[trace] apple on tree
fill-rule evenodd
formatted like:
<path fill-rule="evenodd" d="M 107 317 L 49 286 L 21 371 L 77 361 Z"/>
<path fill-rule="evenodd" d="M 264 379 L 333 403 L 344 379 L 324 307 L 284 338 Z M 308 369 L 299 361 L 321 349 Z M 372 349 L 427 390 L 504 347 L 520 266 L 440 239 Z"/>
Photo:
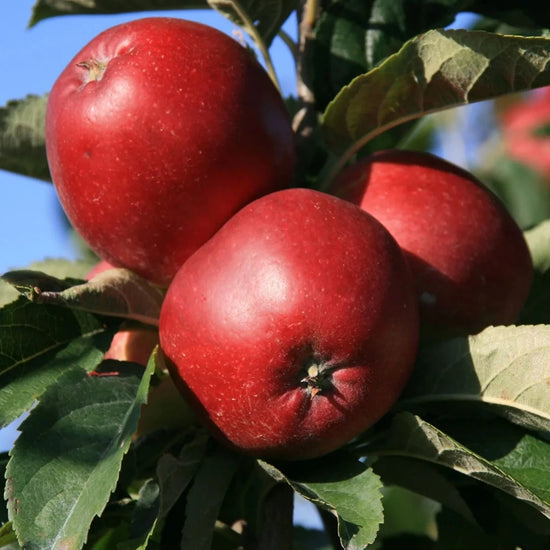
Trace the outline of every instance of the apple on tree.
<path fill-rule="evenodd" d="M 294 188 L 271 193 L 245 206 L 184 263 L 169 287 L 161 310 L 159 330 L 161 346 L 174 379 L 198 414 L 222 441 L 248 455 L 291 460 L 315 457 L 333 451 L 371 426 L 392 407 L 409 377 L 416 356 L 418 333 L 418 308 L 412 280 L 402 252 L 387 230 L 374 218 L 348 202 L 315 190 Z"/>
<path fill-rule="evenodd" d="M 546 179 L 550 181 L 550 86 L 532 92 L 526 97 L 506 109 L 502 114 L 503 143 L 507 156 L 527 165 L 533 168 Z"/>
<path fill-rule="evenodd" d="M 529 292 L 533 273 L 532 260 L 524 237 L 519 227 L 500 201 L 470 173 L 443 159 L 429 153 L 396 149 L 377 152 L 345 168 L 334 180 L 330 187 L 330 192 L 359 206 L 379 220 L 391 233 L 404 251 L 415 279 L 420 306 L 420 320 L 427 334 L 445 335 L 475 333 L 490 325 L 511 324 L 516 320 Z"/>
<path fill-rule="evenodd" d="M 175 18 L 150 17 L 115 26 L 98 35 L 79 51 L 55 82 L 48 99 L 46 118 L 46 147 L 50 171 L 62 205 L 70 221 L 91 248 L 102 258 L 114 265 L 127 268 L 155 283 L 166 286 L 182 263 L 232 215 L 250 201 L 266 193 L 288 186 L 293 175 L 295 160 L 294 138 L 287 109 L 278 91 L 265 71 L 248 50 L 231 37 L 206 25 Z"/>

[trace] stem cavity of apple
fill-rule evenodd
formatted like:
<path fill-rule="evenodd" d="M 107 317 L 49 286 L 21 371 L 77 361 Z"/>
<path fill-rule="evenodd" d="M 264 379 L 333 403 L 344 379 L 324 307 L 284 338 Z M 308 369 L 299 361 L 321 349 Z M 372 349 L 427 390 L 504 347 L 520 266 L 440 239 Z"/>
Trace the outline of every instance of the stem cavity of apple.
<path fill-rule="evenodd" d="M 100 61 L 96 59 L 91 59 L 77 63 L 77 66 L 86 69 L 84 81 L 84 85 L 90 82 L 95 81 L 100 81 L 103 77 L 105 70 L 107 66 L 107 63 Z"/>

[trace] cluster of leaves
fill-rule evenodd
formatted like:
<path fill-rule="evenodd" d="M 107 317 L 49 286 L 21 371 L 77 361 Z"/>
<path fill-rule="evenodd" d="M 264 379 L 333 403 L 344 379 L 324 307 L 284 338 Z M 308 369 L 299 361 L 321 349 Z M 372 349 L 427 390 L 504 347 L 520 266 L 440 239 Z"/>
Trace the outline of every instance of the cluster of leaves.
<path fill-rule="evenodd" d="M 123 318 L 155 325 L 163 294 L 125 270 L 113 270 L 97 281 L 84 282 L 90 263 L 51 261 L 6 274 L 0 282 L 0 420 L 3 427 L 26 414 L 13 450 L 0 456 L 6 479 L 0 547 L 38 549 L 179 548 L 202 549 L 273 548 L 320 549 L 479 548 L 544 550 L 550 535 L 550 224 L 549 188 L 534 180 L 520 190 L 513 184 L 520 168 L 503 159 L 479 173 L 500 194 L 525 230 L 535 265 L 535 281 L 517 327 L 489 327 L 478 335 L 422 345 L 412 379 L 392 412 L 370 430 L 329 457 L 292 464 L 276 464 L 240 456 L 216 444 L 196 422 L 182 400 L 169 406 L 164 398 L 154 399 L 167 379 L 160 355 L 154 352 L 147 367 L 102 359 Z M 297 13 L 300 33 L 294 45 L 299 91 L 291 100 L 301 155 L 298 173 L 303 181 L 322 190 L 335 172 L 351 159 L 379 148 L 408 145 L 424 148 L 430 140 L 429 114 L 550 84 L 550 10 L 533 1 L 492 3 L 483 0 L 255 1 L 96 0 L 37 0 L 31 25 L 55 15 L 109 13 L 158 9 L 215 8 L 245 30 L 273 73 L 268 48 L 290 14 Z M 0 168 L 44 180 L 50 179 L 44 151 L 44 97 L 28 96 L 0 108 Z M 316 505 L 326 526 L 326 533 L 292 527 L 292 494 L 298 494 Z M 462 11 L 478 13 L 480 30 L 442 30 Z"/>

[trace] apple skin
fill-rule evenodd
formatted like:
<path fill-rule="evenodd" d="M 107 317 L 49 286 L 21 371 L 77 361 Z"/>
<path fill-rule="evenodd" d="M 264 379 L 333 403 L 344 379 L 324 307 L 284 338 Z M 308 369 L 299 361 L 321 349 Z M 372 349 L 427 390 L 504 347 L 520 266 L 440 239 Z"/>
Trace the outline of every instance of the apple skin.
<path fill-rule="evenodd" d="M 214 435 L 243 454 L 286 460 L 306 459 L 323 455 L 338 448 L 374 424 L 393 406 L 411 373 L 416 354 L 418 337 L 418 310 L 412 279 L 401 251 L 389 233 L 376 220 L 352 204 L 318 191 L 297 188 L 275 192 L 244 207 L 181 267 L 169 288 L 161 310 L 159 330 L 161 347 L 176 383 Z"/>
<path fill-rule="evenodd" d="M 401 150 L 388 150 L 378 152 L 347 167 L 336 177 L 328 191 L 357 205 L 378 219 L 391 233 L 405 252 L 415 279 L 419 301 L 422 333 L 430 337 L 437 337 L 476 333 L 490 325 L 511 324 L 516 320 L 529 292 L 533 274 L 532 260 L 521 230 L 501 202 L 470 173 L 439 157 L 425 152 Z"/>
<path fill-rule="evenodd" d="M 295 163 L 294 136 L 285 104 L 266 72 L 247 50 L 231 37 L 206 25 L 175 18 L 152 17 L 114 26 L 97 36 L 76 55 L 57 79 L 49 96 L 46 115 L 46 148 L 51 175 L 64 210 L 75 228 L 97 255 L 116 266 L 129 269 L 157 284 L 166 286 L 186 258 L 215 232 L 227 219 L 248 202 L 266 193 L 289 186 Z"/>
<path fill-rule="evenodd" d="M 504 148 L 507 156 L 532 168 L 536 171 L 546 180 L 550 181 L 550 136 L 547 130 L 541 135 L 537 135 L 536 130 L 550 127 L 550 86 L 533 92 L 523 99 L 507 108 L 502 114 L 501 121 Z"/>

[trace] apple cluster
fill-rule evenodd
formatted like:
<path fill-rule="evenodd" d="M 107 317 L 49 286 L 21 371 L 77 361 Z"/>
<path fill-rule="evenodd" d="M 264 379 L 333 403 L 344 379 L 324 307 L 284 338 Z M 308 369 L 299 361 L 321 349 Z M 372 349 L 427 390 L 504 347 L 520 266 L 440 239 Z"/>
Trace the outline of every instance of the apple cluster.
<path fill-rule="evenodd" d="M 53 86 L 47 107 L 47 153 L 52 177 L 62 204 L 72 224 L 102 260 L 99 270 L 115 265 L 126 268 L 167 289 L 159 321 L 160 345 L 175 384 L 213 434 L 230 446 L 250 455 L 288 460 L 312 458 L 334 451 L 370 427 L 392 408 L 412 373 L 421 334 L 442 336 L 474 333 L 489 325 L 513 323 L 525 300 L 533 277 L 531 259 L 520 229 L 497 199 L 470 174 L 430 154 L 410 151 L 384 151 L 360 160 L 339 173 L 328 192 L 297 187 L 292 183 L 295 161 L 294 135 L 286 106 L 266 72 L 245 47 L 218 30 L 176 18 L 147 18 L 114 27 L 97 36 L 75 56 Z M 125 347 L 129 334 L 118 335 L 109 356 L 137 361 Z M 157 343 L 156 334 L 147 340 L 145 355 Z"/>

